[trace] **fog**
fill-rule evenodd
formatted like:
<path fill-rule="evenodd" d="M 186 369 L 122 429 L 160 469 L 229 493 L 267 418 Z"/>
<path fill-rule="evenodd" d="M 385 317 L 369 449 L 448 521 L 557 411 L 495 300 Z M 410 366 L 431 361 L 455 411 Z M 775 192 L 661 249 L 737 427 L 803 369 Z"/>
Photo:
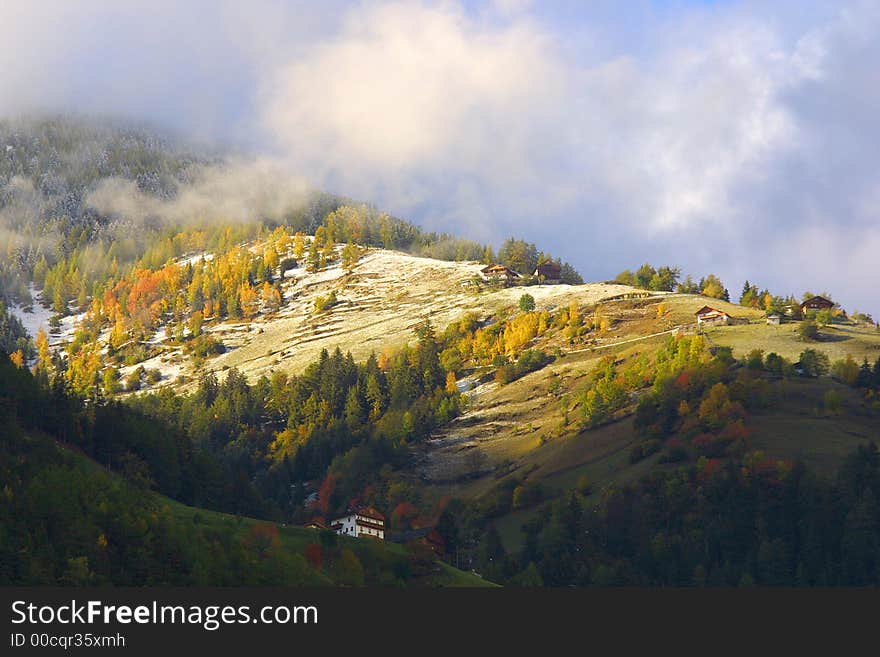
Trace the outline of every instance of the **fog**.
<path fill-rule="evenodd" d="M 267 160 L 248 160 L 234 159 L 224 164 L 199 167 L 191 183 L 180 187 L 174 198 L 164 199 L 141 192 L 134 181 L 118 178 L 105 178 L 84 200 L 84 205 L 104 215 L 117 216 L 141 223 L 153 218 L 176 225 L 194 222 L 216 221 L 241 222 L 259 219 L 280 220 L 286 212 L 303 205 L 308 199 L 309 188 L 303 179 L 293 176 L 286 170 Z"/>

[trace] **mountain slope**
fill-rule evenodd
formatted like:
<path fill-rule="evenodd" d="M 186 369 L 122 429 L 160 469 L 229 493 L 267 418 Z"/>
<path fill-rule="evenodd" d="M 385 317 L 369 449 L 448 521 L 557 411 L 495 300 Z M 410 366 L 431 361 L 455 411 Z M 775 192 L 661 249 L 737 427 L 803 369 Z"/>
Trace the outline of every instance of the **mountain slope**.
<path fill-rule="evenodd" d="M 293 271 L 296 283 L 285 287 L 285 304 L 276 315 L 259 317 L 248 323 L 226 322 L 210 329 L 231 349 L 210 362 L 208 367 L 214 371 L 234 366 L 252 378 L 278 370 L 294 373 L 316 359 L 321 350 L 339 347 L 352 353 L 356 360 L 363 360 L 372 352 L 379 353 L 400 346 L 411 338 L 414 327 L 426 321 L 441 328 L 471 312 L 482 321 L 515 306 L 520 295 L 527 290 L 541 307 L 555 308 L 574 300 L 586 304 L 631 291 L 630 287 L 610 284 L 535 286 L 525 290 L 518 288 L 480 289 L 473 284 L 484 264 L 449 262 L 373 248 L 357 264 L 349 275 L 338 266 L 311 275 L 302 268 Z M 315 311 L 315 298 L 332 293 L 337 296 L 338 302 L 324 312 Z"/>
<path fill-rule="evenodd" d="M 0 484 L 5 498 L 0 535 L 0 581 L 5 585 L 17 584 L 218 585 L 354 586 L 367 585 L 404 586 L 486 586 L 490 583 L 438 561 L 429 553 L 415 553 L 393 543 L 338 537 L 333 533 L 289 526 L 182 505 L 108 471 L 77 450 L 59 445 L 46 435 L 19 427 L 11 416 L 0 416 L 4 439 L 0 455 Z"/>

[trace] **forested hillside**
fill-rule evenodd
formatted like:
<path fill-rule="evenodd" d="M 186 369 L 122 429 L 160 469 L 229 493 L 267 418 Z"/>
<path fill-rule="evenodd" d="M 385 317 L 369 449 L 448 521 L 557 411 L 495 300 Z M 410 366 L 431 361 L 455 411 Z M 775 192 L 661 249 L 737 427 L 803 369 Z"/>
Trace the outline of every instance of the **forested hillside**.
<path fill-rule="evenodd" d="M 684 277 L 676 266 L 643 266 L 613 282 L 585 284 L 571 267 L 521 239 L 509 238 L 495 247 L 428 231 L 355 201 L 312 190 L 258 162 L 204 152 L 140 129 L 56 119 L 0 124 L 0 416 L 3 581 L 15 583 L 433 585 L 484 581 L 449 568 L 456 566 L 503 585 L 880 585 L 880 457 L 880 329 L 868 313 L 847 313 L 824 292 L 821 310 L 747 282 L 737 305 L 718 276 Z M 302 529 L 367 505 L 385 513 L 387 534 L 406 546 L 337 539 L 333 532 Z M 532 273 L 551 262 L 559 265 L 559 281 Z M 707 307 L 717 323 L 700 319 Z"/>
<path fill-rule="evenodd" d="M 791 363 L 776 354 L 754 352 L 739 360 L 727 348 L 708 349 L 700 336 L 669 338 L 652 361 L 637 357 L 600 360 L 576 399 L 565 408 L 576 428 L 569 434 L 543 436 L 548 450 L 568 453 L 569 462 L 556 464 L 540 457 L 540 446 L 494 467 L 494 475 L 470 503 L 451 503 L 441 525 L 444 535 L 487 577 L 506 584 L 566 586 L 571 585 L 875 585 L 880 583 L 880 518 L 876 494 L 880 464 L 875 440 L 880 436 L 880 363 L 855 365 L 847 386 L 827 383 L 808 393 L 822 405 L 808 410 L 814 421 L 801 421 L 802 376 L 814 381 L 816 374 L 796 375 Z M 852 453 L 833 443 L 829 426 L 839 423 L 851 432 Z M 822 452 L 807 465 L 798 455 L 806 444 Z M 502 538 L 499 526 L 520 536 Z M 613 435 L 617 450 L 602 446 Z M 507 454 L 516 453 L 516 444 L 507 444 Z"/>
<path fill-rule="evenodd" d="M 158 585 L 413 586 L 479 585 L 481 581 L 437 562 L 433 553 L 417 546 L 407 549 L 390 544 L 341 538 L 332 532 L 288 527 L 277 522 L 250 519 L 243 514 L 226 515 L 176 503 L 155 491 L 183 500 L 222 509 L 241 493 L 208 451 L 201 450 L 172 428 L 118 404 L 85 404 L 58 388 L 46 390 L 27 372 L 0 353 L 0 487 L 5 502 L 0 507 L 0 583 L 28 585 Z"/>

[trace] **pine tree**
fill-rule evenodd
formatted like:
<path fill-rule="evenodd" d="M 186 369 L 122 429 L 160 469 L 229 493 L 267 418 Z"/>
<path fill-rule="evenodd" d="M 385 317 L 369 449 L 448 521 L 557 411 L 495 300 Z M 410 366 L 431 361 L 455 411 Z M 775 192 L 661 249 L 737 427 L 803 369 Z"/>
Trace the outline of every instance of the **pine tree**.
<path fill-rule="evenodd" d="M 385 397 L 377 375 L 371 372 L 366 379 L 366 389 L 365 394 L 369 407 L 369 419 L 373 421 L 377 420 L 381 415 L 383 411 L 385 403 Z"/>
<path fill-rule="evenodd" d="M 346 399 L 344 413 L 344 417 L 346 425 L 351 433 L 357 433 L 363 425 L 363 410 L 359 394 L 356 386 L 350 386 Z"/>

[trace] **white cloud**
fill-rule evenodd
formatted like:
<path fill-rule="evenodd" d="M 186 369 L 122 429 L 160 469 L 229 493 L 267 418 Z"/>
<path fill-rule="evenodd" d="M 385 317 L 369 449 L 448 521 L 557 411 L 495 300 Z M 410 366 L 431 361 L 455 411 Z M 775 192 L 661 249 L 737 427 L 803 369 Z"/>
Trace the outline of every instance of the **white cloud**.
<path fill-rule="evenodd" d="M 180 3 L 139 0 L 122 4 L 91 0 L 35 7 L 29 3 L 1 3 L 0 18 L 8 37 L 0 43 L 0 113 L 36 106 L 119 113 L 162 120 L 185 132 L 229 137 L 257 144 L 316 185 L 363 199 L 427 225 L 497 242 L 509 233 L 521 234 L 570 260 L 589 277 L 605 277 L 646 260 L 678 263 L 698 274 L 714 269 L 735 290 L 745 276 L 786 292 L 803 288 L 839 290 L 843 302 L 880 306 L 876 290 L 851 284 L 850 280 L 877 278 L 863 245 L 876 243 L 880 137 L 880 84 L 875 63 L 880 59 L 880 10 L 874 2 L 741 2 L 655 11 L 653 3 L 539 3 L 505 0 L 475 7 L 454 1 L 356 3 Z M 821 244 L 836 267 L 804 267 L 789 246 Z"/>
<path fill-rule="evenodd" d="M 523 13 L 533 6 L 532 0 L 492 0 L 491 4 L 494 11 L 503 16 L 508 17 Z"/>
<path fill-rule="evenodd" d="M 411 196 L 412 179 L 454 177 L 461 181 L 472 178 L 491 184 L 496 178 L 512 184 L 534 183 L 543 176 L 541 157 L 548 148 L 542 137 L 553 134 L 547 124 L 560 117 L 560 107 L 565 101 L 565 69 L 554 59 L 549 38 L 528 21 L 517 21 L 501 27 L 480 23 L 452 5 L 429 7 L 407 3 L 361 9 L 347 16 L 339 35 L 316 44 L 268 79 L 264 87 L 265 115 L 270 134 L 279 137 L 299 164 L 314 174 L 332 177 L 363 192 L 378 187 L 394 189 L 403 197 Z"/>
<path fill-rule="evenodd" d="M 795 65 L 767 29 L 748 24 L 718 31 L 692 45 L 671 47 L 652 63 L 621 58 L 589 68 L 563 58 L 554 37 L 529 18 L 519 17 L 500 25 L 467 14 L 453 5 L 390 4 L 352 11 L 338 35 L 315 44 L 269 78 L 264 87 L 265 116 L 270 133 L 280 138 L 300 168 L 357 193 L 376 193 L 405 213 L 427 200 L 411 193 L 424 182 L 438 211 L 473 185 L 483 188 L 484 203 L 525 216 L 534 211 L 565 211 L 586 199 L 601 203 L 612 201 L 643 229 L 669 229 L 696 222 L 717 220 L 730 211 L 729 185 L 765 154 L 792 141 L 791 117 L 775 96 L 805 64 Z M 469 205 L 447 212 L 465 221 L 480 199 L 465 193 Z"/>

